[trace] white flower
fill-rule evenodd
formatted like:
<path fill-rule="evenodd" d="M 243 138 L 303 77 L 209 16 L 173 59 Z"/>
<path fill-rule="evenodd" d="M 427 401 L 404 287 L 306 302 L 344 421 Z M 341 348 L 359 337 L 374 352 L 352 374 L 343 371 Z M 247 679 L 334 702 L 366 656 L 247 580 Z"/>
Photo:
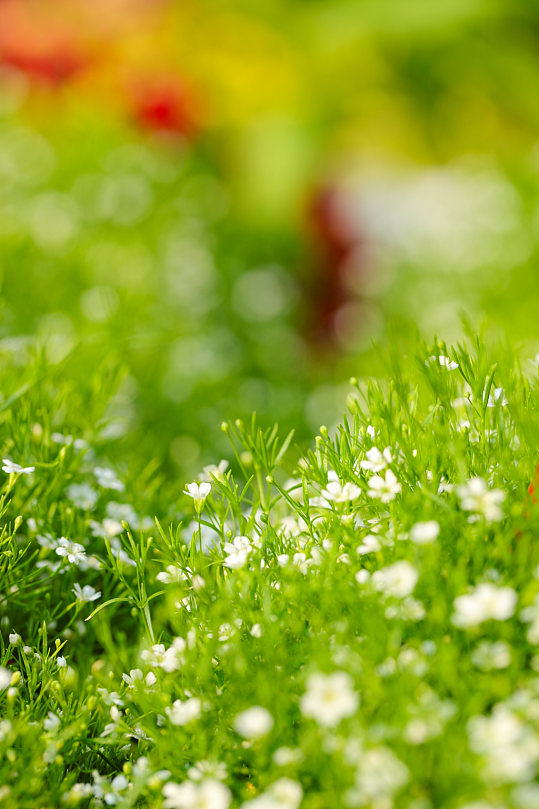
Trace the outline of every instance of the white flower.
<path fill-rule="evenodd" d="M 236 716 L 233 723 L 234 728 L 238 734 L 249 739 L 258 739 L 268 734 L 272 729 L 274 722 L 272 715 L 268 710 L 260 706 L 253 706 L 243 711 Z"/>
<path fill-rule="evenodd" d="M 0 666 L 0 691 L 6 689 L 11 683 L 11 679 L 12 675 L 10 671 L 6 668 Z"/>
<path fill-rule="evenodd" d="M 454 361 L 452 361 L 449 357 L 442 355 L 436 356 L 431 356 L 427 359 L 432 362 L 437 363 L 442 367 L 449 371 L 457 369 L 460 366 Z"/>
<path fill-rule="evenodd" d="M 129 788 L 129 783 L 125 775 L 121 774 L 117 775 L 109 782 L 108 779 L 102 776 L 96 771 L 93 772 L 94 784 L 91 791 L 96 799 L 102 799 L 107 806 L 112 806 L 117 804 L 123 797 L 120 793 Z"/>
<path fill-rule="evenodd" d="M 533 778 L 539 758 L 539 742 L 532 728 L 526 724 L 503 704 L 497 704 L 490 716 L 475 716 L 470 719 L 467 726 L 470 747 L 474 753 L 484 756 L 486 760 L 486 774 L 490 780 L 498 782 L 525 781 Z"/>
<path fill-rule="evenodd" d="M 359 703 L 359 698 L 353 687 L 352 679 L 346 672 L 338 671 L 328 675 L 317 673 L 310 675 L 307 681 L 307 689 L 300 701 L 300 708 L 303 715 L 314 719 L 320 724 L 327 727 L 336 726 L 343 718 L 351 716 L 356 713 Z"/>
<path fill-rule="evenodd" d="M 194 482 L 187 485 L 184 491 L 187 495 L 193 499 L 195 508 L 199 514 L 202 511 L 205 501 L 211 491 L 212 485 L 208 482 L 202 482 L 200 483 Z"/>
<path fill-rule="evenodd" d="M 165 671 L 170 672 L 178 670 L 184 661 L 184 652 L 187 644 L 184 638 L 180 637 L 176 637 L 170 647 L 165 652 L 159 665 Z"/>
<path fill-rule="evenodd" d="M 392 796 L 406 784 L 409 778 L 408 768 L 401 762 L 389 748 L 383 747 L 363 751 L 359 758 L 359 766 L 356 774 L 355 787 L 346 795 L 354 799 L 349 801 L 350 805 L 372 806 L 374 805 L 393 806 Z"/>
<path fill-rule="evenodd" d="M 63 537 L 58 540 L 58 546 L 55 550 L 57 555 L 67 558 L 70 563 L 78 565 L 78 564 L 86 562 L 86 552 L 84 546 L 78 543 L 73 542 Z"/>
<path fill-rule="evenodd" d="M 86 585 L 82 587 L 76 582 L 73 588 L 73 592 L 78 601 L 89 603 L 95 601 L 101 597 L 101 592 L 96 590 L 90 585 Z"/>
<path fill-rule="evenodd" d="M 35 466 L 24 467 L 8 459 L 3 458 L 3 462 L 2 471 L 8 474 L 25 474 L 29 475 L 35 471 Z"/>
<path fill-rule="evenodd" d="M 205 778 L 209 777 L 217 779 L 222 781 L 226 779 L 228 775 L 227 767 L 225 763 L 220 761 L 215 761 L 201 760 L 194 764 L 188 771 L 189 778 L 194 781 L 201 781 Z"/>
<path fill-rule="evenodd" d="M 387 503 L 391 501 L 400 493 L 402 488 L 392 470 L 388 469 L 385 474 L 385 478 L 378 476 L 371 477 L 368 482 L 369 487 L 367 493 L 369 497 L 373 498 L 380 499 L 382 503 Z"/>
<path fill-rule="evenodd" d="M 390 447 L 386 447 L 382 453 L 377 447 L 373 447 L 366 452 L 366 458 L 360 462 L 360 467 L 365 470 L 376 473 L 383 470 L 393 460 Z"/>
<path fill-rule="evenodd" d="M 71 484 L 66 491 L 67 496 L 73 503 L 76 507 L 86 511 L 92 510 L 94 508 L 99 496 L 97 492 L 92 487 L 86 483 L 80 484 Z"/>
<path fill-rule="evenodd" d="M 124 490 L 124 485 L 118 478 L 113 469 L 102 467 L 95 467 L 93 471 L 98 483 L 102 488 L 120 491 Z"/>
<path fill-rule="evenodd" d="M 440 527 L 438 522 L 434 520 L 429 520 L 431 521 L 418 522 L 413 525 L 410 531 L 410 540 L 416 544 L 421 545 L 430 543 L 436 540 L 440 531 Z"/>
<path fill-rule="evenodd" d="M 503 513 L 499 505 L 505 498 L 505 493 L 498 489 L 488 490 L 486 482 L 481 477 L 474 477 L 465 484 L 458 486 L 457 491 L 460 501 L 461 508 L 466 511 L 470 511 L 483 515 L 487 522 L 497 522 L 503 519 Z"/>
<path fill-rule="evenodd" d="M 165 584 L 177 583 L 185 581 L 187 578 L 186 572 L 179 566 L 171 564 L 167 566 L 166 571 L 163 571 L 156 575 L 157 580 Z"/>
<path fill-rule="evenodd" d="M 376 571 L 372 575 L 371 580 L 375 589 L 387 595 L 399 598 L 404 598 L 410 595 L 414 589 L 418 579 L 418 573 L 416 569 L 412 564 L 405 560 L 401 560 L 391 565 Z"/>
<path fill-rule="evenodd" d="M 245 566 L 252 548 L 250 540 L 244 536 L 236 536 L 232 542 L 224 543 L 224 551 L 228 554 L 223 563 L 227 567 L 231 569 L 239 569 Z"/>
<path fill-rule="evenodd" d="M 171 707 L 167 707 L 165 710 L 172 724 L 178 726 L 183 726 L 199 718 L 202 712 L 201 699 L 193 697 L 184 701 L 180 700 L 175 700 Z"/>
<path fill-rule="evenodd" d="M 165 798 L 163 805 L 164 809 L 228 809 L 231 801 L 231 794 L 228 788 L 216 779 L 206 779 L 199 783 L 194 783 L 190 781 L 186 781 L 181 784 L 170 782 L 164 785 L 162 791 Z"/>
<path fill-rule="evenodd" d="M 226 479 L 226 471 L 229 465 L 228 460 L 221 460 L 218 465 L 212 464 L 205 466 L 200 476 L 201 481 L 212 483 L 212 477 L 223 483 Z"/>
<path fill-rule="evenodd" d="M 16 646 L 20 644 L 22 640 L 21 636 L 17 633 L 10 633 L 8 637 L 9 643 L 12 645 Z"/>
<path fill-rule="evenodd" d="M 508 400 L 506 399 L 504 389 L 500 387 L 501 388 L 495 388 L 493 393 L 489 395 L 487 405 L 487 407 L 492 408 L 498 404 L 501 406 L 505 406 L 508 404 Z"/>
<path fill-rule="evenodd" d="M 150 649 L 146 649 L 141 652 L 141 659 L 151 667 L 158 667 L 162 664 L 165 654 L 165 648 L 164 644 L 154 644 Z"/>
<path fill-rule="evenodd" d="M 351 501 L 358 498 L 361 493 L 361 488 L 352 482 L 343 483 L 337 479 L 329 479 L 326 487 L 321 493 L 322 496 L 326 501 L 339 503 Z"/>
<path fill-rule="evenodd" d="M 299 764 L 303 759 L 303 752 L 298 748 L 283 747 L 278 748 L 273 755 L 273 761 L 277 766 L 284 767 L 294 764 Z"/>
<path fill-rule="evenodd" d="M 140 520 L 134 508 L 129 504 L 123 503 L 119 503 L 115 501 L 109 501 L 106 506 L 106 512 L 107 516 L 111 521 L 115 521 L 120 523 L 123 521 L 128 522 L 133 528 L 138 529 L 140 525 Z"/>
<path fill-rule="evenodd" d="M 61 724 L 61 720 L 59 716 L 50 711 L 49 710 L 47 717 L 43 721 L 43 726 L 47 732 L 53 734 L 59 729 Z"/>
<path fill-rule="evenodd" d="M 129 671 L 129 675 L 125 673 L 122 676 L 123 681 L 127 684 L 128 688 L 134 688 L 137 684 L 143 684 L 148 687 L 152 687 L 157 681 L 156 675 L 152 672 L 147 673 L 145 678 L 141 669 L 136 668 Z"/>
<path fill-rule="evenodd" d="M 523 609 L 520 614 L 520 617 L 522 621 L 529 623 L 529 626 L 527 632 L 527 636 L 528 642 L 534 645 L 539 643 L 539 593 L 535 596 L 533 604 Z"/>
<path fill-rule="evenodd" d="M 284 777 L 279 779 L 270 786 L 267 791 L 253 799 L 242 804 L 242 809 L 274 809 L 298 809 L 303 797 L 303 792 L 302 788 L 298 782 L 288 778 Z"/>
<path fill-rule="evenodd" d="M 454 604 L 455 611 L 452 617 L 453 624 L 461 628 L 466 628 L 476 626 L 487 620 L 506 620 L 513 615 L 517 601 L 517 593 L 510 587 L 499 587 L 491 583 L 487 582 L 479 585 L 470 593 L 459 596 L 455 599 Z"/>
<path fill-rule="evenodd" d="M 496 642 L 483 641 L 473 650 L 470 656 L 473 664 L 478 668 L 484 671 L 487 671 L 506 668 L 511 664 L 511 648 L 505 641 L 501 640 Z"/>
<path fill-rule="evenodd" d="M 364 555 L 375 552 L 379 551 L 381 547 L 379 537 L 373 534 L 368 534 L 363 538 L 363 542 L 358 546 L 357 551 L 358 555 Z"/>

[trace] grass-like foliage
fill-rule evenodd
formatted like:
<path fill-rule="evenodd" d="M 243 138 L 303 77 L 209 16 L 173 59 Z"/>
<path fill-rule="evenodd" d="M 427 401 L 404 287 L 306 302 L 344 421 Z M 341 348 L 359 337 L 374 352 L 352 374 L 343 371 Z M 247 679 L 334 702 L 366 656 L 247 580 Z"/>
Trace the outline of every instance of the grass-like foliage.
<path fill-rule="evenodd" d="M 537 807 L 539 756 L 539 522 L 533 486 L 539 440 L 537 362 L 518 363 L 510 352 L 439 345 L 418 348 L 416 358 L 391 357 L 385 380 L 352 383 L 347 413 L 335 432 L 322 428 L 311 450 L 302 456 L 289 436 L 242 421 L 222 425 L 231 442 L 230 459 L 205 468 L 193 483 L 160 480 L 150 458 L 136 466 L 119 454 L 106 424 L 120 379 L 109 367 L 98 368 L 75 387 L 57 363 L 51 369 L 40 356 L 2 355 L 1 445 L 4 460 L 1 494 L 0 803 L 7 809 L 46 807 L 146 806 L 169 809 L 326 809 L 330 807 L 437 809 Z"/>

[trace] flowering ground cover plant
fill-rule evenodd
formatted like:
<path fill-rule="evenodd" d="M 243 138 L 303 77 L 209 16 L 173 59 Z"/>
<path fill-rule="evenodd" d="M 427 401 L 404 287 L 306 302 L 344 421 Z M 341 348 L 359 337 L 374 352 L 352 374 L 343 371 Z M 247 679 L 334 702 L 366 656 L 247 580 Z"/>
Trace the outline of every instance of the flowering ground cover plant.
<path fill-rule="evenodd" d="M 74 386 L 58 364 L 48 368 L 43 359 L 2 354 L 1 448 L 4 477 L 1 496 L 0 798 L 4 807 L 162 807 L 166 809 L 324 809 L 329 806 L 426 809 L 525 809 L 539 806 L 539 587 L 538 512 L 526 491 L 536 468 L 539 441 L 537 361 L 518 362 L 508 352 L 438 345 L 418 348 L 416 358 L 392 357 L 386 379 L 352 382 L 347 414 L 334 432 L 322 427 L 311 449 L 303 454 L 277 429 L 239 422 L 222 424 L 232 446 L 229 463 L 219 460 L 185 483 L 160 479 L 151 460 L 133 470 L 103 429 L 108 397 L 114 397 L 119 378 L 104 367 Z"/>

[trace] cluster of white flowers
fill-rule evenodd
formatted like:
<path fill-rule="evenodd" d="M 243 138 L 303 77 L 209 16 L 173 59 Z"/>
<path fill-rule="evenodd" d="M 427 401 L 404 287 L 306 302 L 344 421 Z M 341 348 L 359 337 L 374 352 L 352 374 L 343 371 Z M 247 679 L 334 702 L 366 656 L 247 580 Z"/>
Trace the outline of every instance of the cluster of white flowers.
<path fill-rule="evenodd" d="M 286 777 L 282 777 L 269 786 L 265 792 L 253 799 L 242 804 L 242 809 L 298 809 L 303 797 L 303 790 L 301 786 L 298 782 Z"/>
<path fill-rule="evenodd" d="M 202 704 L 200 699 L 196 697 L 192 697 L 182 701 L 178 699 L 173 702 L 172 706 L 165 709 L 167 715 L 172 725 L 181 726 L 191 723 L 200 717 L 202 712 Z"/>
<path fill-rule="evenodd" d="M 401 493 L 402 489 L 401 483 L 397 479 L 394 473 L 391 469 L 387 469 L 384 477 L 377 475 L 372 476 L 368 482 L 368 496 L 375 499 L 379 499 L 383 503 L 388 503 L 395 499 L 396 495 Z"/>
<path fill-rule="evenodd" d="M 237 536 L 230 542 L 224 543 L 224 550 L 227 555 L 223 563 L 224 566 L 233 569 L 239 569 L 245 566 L 252 551 L 252 547 L 251 542 L 248 537 L 242 536 Z"/>
<path fill-rule="evenodd" d="M 390 447 L 386 447 L 382 452 L 376 447 L 374 446 L 366 451 L 366 458 L 360 461 L 360 466 L 361 468 L 370 472 L 377 473 L 386 468 L 393 460 L 391 449 Z"/>
<path fill-rule="evenodd" d="M 188 642 L 183 637 L 176 637 L 168 648 L 163 644 L 155 644 L 149 649 L 142 650 L 141 658 L 150 668 L 160 668 L 167 672 L 177 671 L 182 665 L 184 661 L 184 653 Z"/>
<path fill-rule="evenodd" d="M 374 588 L 386 595 L 401 599 L 410 595 L 413 591 L 417 583 L 419 574 L 417 570 L 412 564 L 405 560 L 402 560 L 387 567 L 377 570 L 372 574 L 371 581 Z"/>
<path fill-rule="evenodd" d="M 352 501 L 358 498 L 361 494 L 361 489 L 357 484 L 350 482 L 342 483 L 334 471 L 330 470 L 328 473 L 328 481 L 325 488 L 321 492 L 321 498 L 329 503 L 344 503 Z"/>
<path fill-rule="evenodd" d="M 488 489 L 486 481 L 478 476 L 469 480 L 467 483 L 457 487 L 457 491 L 460 501 L 462 510 L 474 512 L 470 519 L 473 520 L 483 517 L 487 523 L 497 522 L 503 519 L 503 512 L 500 505 L 505 499 L 505 493 L 498 489 Z"/>
<path fill-rule="evenodd" d="M 363 750 L 359 756 L 354 785 L 345 795 L 346 804 L 351 807 L 392 806 L 394 796 L 405 786 L 409 779 L 409 770 L 389 748 L 380 746 L 372 749 Z"/>
<path fill-rule="evenodd" d="M 470 750 L 484 758 L 485 764 L 484 774 L 487 780 L 494 783 L 529 781 L 534 777 L 539 761 L 539 739 L 533 729 L 504 704 L 497 704 L 490 716 L 475 716 L 468 721 L 468 731 Z"/>
<path fill-rule="evenodd" d="M 165 800 L 163 804 L 164 809 L 228 809 L 232 797 L 229 789 L 218 780 L 207 778 L 198 783 L 189 780 L 180 784 L 170 781 L 162 787 Z"/>
<path fill-rule="evenodd" d="M 300 701 L 300 708 L 303 715 L 314 719 L 321 725 L 327 727 L 336 726 L 343 719 L 356 713 L 359 703 L 359 697 L 353 687 L 351 676 L 345 672 L 338 671 L 328 675 L 319 672 L 311 674 L 307 681 L 307 689 Z"/>
<path fill-rule="evenodd" d="M 474 627 L 488 620 L 504 621 L 510 618 L 514 613 L 518 598 L 516 591 L 509 587 L 499 587 L 488 581 L 480 584 L 469 593 L 458 596 L 453 603 L 455 611 L 452 617 L 453 624 L 461 628 Z"/>

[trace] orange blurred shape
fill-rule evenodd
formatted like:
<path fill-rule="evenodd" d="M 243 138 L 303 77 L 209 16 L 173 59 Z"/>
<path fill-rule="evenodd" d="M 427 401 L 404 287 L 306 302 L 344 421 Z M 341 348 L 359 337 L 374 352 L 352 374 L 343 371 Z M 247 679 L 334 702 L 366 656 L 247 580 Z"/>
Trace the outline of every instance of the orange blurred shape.
<path fill-rule="evenodd" d="M 49 3 L 28 0 L 24 2 L 17 0 L 3 0 L 0 4 L 0 63 L 24 73 L 30 78 L 52 86 L 63 84 L 77 74 L 89 64 L 90 56 L 80 26 L 75 25 L 73 18 L 62 19 L 62 15 L 58 14 L 60 5 L 56 8 Z"/>

